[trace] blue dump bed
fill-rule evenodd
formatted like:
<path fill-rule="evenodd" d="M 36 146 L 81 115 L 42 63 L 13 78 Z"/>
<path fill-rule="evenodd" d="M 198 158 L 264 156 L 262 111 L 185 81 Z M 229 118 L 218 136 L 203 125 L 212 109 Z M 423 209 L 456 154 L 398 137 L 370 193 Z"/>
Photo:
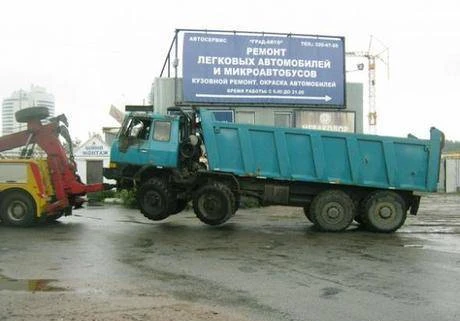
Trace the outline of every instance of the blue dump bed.
<path fill-rule="evenodd" d="M 202 108 L 200 112 L 202 129 L 210 170 L 215 171 L 230 172 L 236 175 L 268 178 L 282 180 L 340 184 L 391 189 L 431 192 L 436 191 L 439 172 L 441 150 L 444 143 L 444 134 L 432 127 L 430 140 L 423 140 L 415 138 L 400 138 L 359 134 L 321 131 L 293 128 L 284 128 L 223 122 L 216 121 L 212 112 Z"/>

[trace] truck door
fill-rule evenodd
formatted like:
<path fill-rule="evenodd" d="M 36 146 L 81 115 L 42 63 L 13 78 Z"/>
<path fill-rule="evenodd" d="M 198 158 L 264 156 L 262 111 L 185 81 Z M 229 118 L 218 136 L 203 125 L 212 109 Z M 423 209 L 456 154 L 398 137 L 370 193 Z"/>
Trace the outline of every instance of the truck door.
<path fill-rule="evenodd" d="M 178 147 L 179 143 L 178 130 L 178 121 L 173 121 L 168 119 L 162 120 L 158 119 L 153 121 L 153 126 L 151 144 L 152 153 L 150 153 L 151 163 L 159 166 L 170 167 L 177 167 L 178 163 Z"/>
<path fill-rule="evenodd" d="M 118 140 L 112 147 L 116 152 L 111 155 L 112 161 L 129 164 L 142 166 L 151 164 L 151 165 L 167 167 L 177 167 L 178 161 L 178 149 L 179 141 L 178 126 L 178 121 L 166 118 L 154 119 L 147 117 L 137 116 L 127 119 L 119 135 Z"/>

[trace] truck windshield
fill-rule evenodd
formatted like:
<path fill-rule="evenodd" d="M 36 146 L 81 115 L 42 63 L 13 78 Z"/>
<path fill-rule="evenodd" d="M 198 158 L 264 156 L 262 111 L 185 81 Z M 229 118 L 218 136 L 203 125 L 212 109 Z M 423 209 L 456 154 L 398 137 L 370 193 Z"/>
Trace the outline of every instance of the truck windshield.
<path fill-rule="evenodd" d="M 124 127 L 120 133 L 120 137 L 127 137 L 145 140 L 149 138 L 151 123 L 153 122 L 149 119 L 145 118 L 140 118 L 132 117 L 126 122 Z"/>
<path fill-rule="evenodd" d="M 168 121 L 158 121 L 158 120 L 154 122 L 154 130 L 153 139 L 159 141 L 169 141 L 170 139 L 170 135 L 171 123 Z"/>

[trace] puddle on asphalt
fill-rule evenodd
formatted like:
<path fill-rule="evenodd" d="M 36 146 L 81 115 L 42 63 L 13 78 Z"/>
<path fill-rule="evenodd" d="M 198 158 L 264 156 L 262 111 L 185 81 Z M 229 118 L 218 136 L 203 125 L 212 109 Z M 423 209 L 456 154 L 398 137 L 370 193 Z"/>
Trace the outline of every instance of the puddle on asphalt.
<path fill-rule="evenodd" d="M 0 275 L 0 291 L 5 290 L 16 291 L 39 292 L 55 292 L 66 291 L 66 288 L 57 287 L 50 284 L 50 283 L 58 281 L 53 279 L 13 279 Z"/>

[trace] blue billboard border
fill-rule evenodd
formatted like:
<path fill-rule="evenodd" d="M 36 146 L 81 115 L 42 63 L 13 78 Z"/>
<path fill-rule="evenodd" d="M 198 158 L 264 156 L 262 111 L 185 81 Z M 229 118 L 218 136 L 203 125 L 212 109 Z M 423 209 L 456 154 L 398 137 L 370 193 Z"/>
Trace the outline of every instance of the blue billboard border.
<path fill-rule="evenodd" d="M 239 106 L 244 107 L 265 107 L 263 106 L 277 107 L 316 108 L 325 108 L 329 110 L 339 109 L 340 110 L 346 109 L 347 104 L 346 85 L 346 67 L 345 36 L 340 36 L 313 34 L 305 34 L 289 33 L 275 32 L 255 31 L 233 30 L 205 29 L 195 29 L 181 28 L 175 30 L 174 36 L 162 67 L 160 74 L 160 79 L 167 71 L 167 77 L 171 77 L 171 66 L 174 70 L 174 74 L 175 84 L 174 88 L 175 96 L 175 106 L 186 106 L 193 107 L 198 105 L 205 106 L 222 106 L 235 107 Z M 306 104 L 272 103 L 251 103 L 229 102 L 207 102 L 185 101 L 181 101 L 177 99 L 178 95 L 177 92 L 179 75 L 178 77 L 179 45 L 179 36 L 188 32 L 210 34 L 235 35 L 279 36 L 318 39 L 340 39 L 343 44 L 342 48 L 343 62 L 343 69 L 342 73 L 343 77 L 343 105 Z M 174 60 L 170 58 L 174 50 Z"/>

